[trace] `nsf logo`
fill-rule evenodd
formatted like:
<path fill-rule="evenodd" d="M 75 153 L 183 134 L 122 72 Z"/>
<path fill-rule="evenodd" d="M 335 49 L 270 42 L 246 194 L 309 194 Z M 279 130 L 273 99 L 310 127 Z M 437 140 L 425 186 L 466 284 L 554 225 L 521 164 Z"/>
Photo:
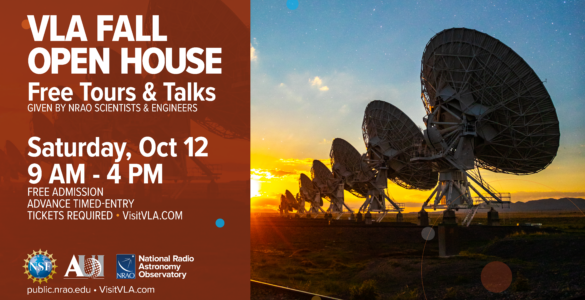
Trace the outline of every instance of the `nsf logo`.
<path fill-rule="evenodd" d="M 136 268 L 135 261 L 135 254 L 117 254 L 117 272 L 116 279 L 135 279 L 136 275 L 135 272 Z"/>
<path fill-rule="evenodd" d="M 28 276 L 28 279 L 32 279 L 34 282 L 38 282 L 40 284 L 43 282 L 48 282 L 48 279 L 52 279 L 54 274 L 56 273 L 55 269 L 57 268 L 56 259 L 54 259 L 52 254 L 50 254 L 46 251 L 38 250 L 40 251 L 33 251 L 33 253 L 28 255 L 27 259 L 24 260 L 26 264 L 22 267 L 27 271 L 23 272 Z"/>

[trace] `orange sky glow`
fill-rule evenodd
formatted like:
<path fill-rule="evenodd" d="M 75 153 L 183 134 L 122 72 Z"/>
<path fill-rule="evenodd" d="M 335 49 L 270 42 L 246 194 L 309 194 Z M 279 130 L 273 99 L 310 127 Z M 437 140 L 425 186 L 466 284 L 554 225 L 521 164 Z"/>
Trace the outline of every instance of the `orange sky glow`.
<path fill-rule="evenodd" d="M 301 172 L 309 176 L 312 163 L 312 158 L 281 158 L 256 152 L 252 146 L 251 177 L 251 206 L 252 212 L 276 212 L 279 204 L 279 198 L 288 188 L 294 195 L 300 190 L 298 182 Z M 584 197 L 581 180 L 584 178 L 582 172 L 575 170 L 571 172 L 570 167 L 557 157 L 558 162 L 554 163 L 545 170 L 537 174 L 526 176 L 519 176 L 493 173 L 488 171 L 483 171 L 482 176 L 494 187 L 500 192 L 511 192 L 512 202 L 533 200 L 547 198 L 574 197 Z M 389 193 L 396 202 L 406 203 L 406 212 L 414 212 L 419 211 L 422 204 L 430 195 L 432 191 L 406 190 L 389 181 Z M 364 201 L 345 191 L 345 201 L 352 208 L 358 209 Z M 330 160 L 326 157 L 318 157 L 330 168 Z M 326 201 L 323 208 L 327 209 L 329 205 Z"/>

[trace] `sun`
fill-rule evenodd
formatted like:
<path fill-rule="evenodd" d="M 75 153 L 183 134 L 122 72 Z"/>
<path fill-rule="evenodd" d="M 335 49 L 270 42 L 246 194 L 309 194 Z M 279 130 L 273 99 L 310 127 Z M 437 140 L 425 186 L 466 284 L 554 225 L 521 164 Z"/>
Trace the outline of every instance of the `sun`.
<path fill-rule="evenodd" d="M 257 179 L 252 178 L 251 181 L 251 190 L 250 188 L 251 193 L 251 197 L 256 197 L 261 196 L 260 189 L 261 184 L 260 183 Z"/>

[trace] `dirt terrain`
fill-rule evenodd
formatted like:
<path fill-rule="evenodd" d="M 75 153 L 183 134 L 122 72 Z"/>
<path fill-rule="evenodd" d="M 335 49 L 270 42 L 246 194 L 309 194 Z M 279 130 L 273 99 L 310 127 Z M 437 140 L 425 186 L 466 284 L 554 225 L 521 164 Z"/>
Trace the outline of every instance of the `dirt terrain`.
<path fill-rule="evenodd" d="M 297 219 L 286 219 L 278 217 L 251 216 L 251 275 L 253 279 L 343 299 L 569 299 L 585 295 L 585 260 L 583 254 L 585 247 L 585 217 L 573 213 L 553 214 L 516 214 L 508 215 L 507 224 L 542 223 L 542 228 L 523 226 L 507 226 L 491 227 L 480 225 L 472 225 L 468 228 L 458 226 L 459 256 L 448 258 L 438 258 L 438 235 L 428 242 L 423 239 L 421 233 L 423 227 L 414 225 L 415 215 L 405 215 L 405 223 L 396 223 L 391 215 L 383 223 L 368 226 L 349 221 L 336 221 Z M 494 261 L 504 262 L 511 269 L 513 276 L 511 286 L 501 293 L 491 293 L 481 283 L 481 273 L 486 264 Z M 252 289 L 252 299 L 275 299 L 278 295 L 263 293 Z M 437 225 L 440 221 L 440 214 L 431 215 L 431 222 Z M 479 216 L 473 223 L 486 223 Z"/>

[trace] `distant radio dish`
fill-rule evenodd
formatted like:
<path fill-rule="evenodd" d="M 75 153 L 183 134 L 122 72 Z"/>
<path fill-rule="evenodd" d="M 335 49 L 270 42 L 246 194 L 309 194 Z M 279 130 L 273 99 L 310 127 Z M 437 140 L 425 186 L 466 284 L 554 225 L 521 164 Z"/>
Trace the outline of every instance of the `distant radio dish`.
<path fill-rule="evenodd" d="M 10 140 L 6 140 L 6 152 L 8 163 L 12 170 L 18 173 L 23 176 L 28 176 L 27 166 L 29 166 L 20 152 L 17 148 Z"/>
<path fill-rule="evenodd" d="M 299 210 L 299 206 L 297 201 L 293 194 L 288 190 L 286 190 L 285 195 L 287 203 L 290 209 L 288 210 L 292 211 L 292 209 L 297 210 Z"/>
<path fill-rule="evenodd" d="M 324 197 L 331 202 L 330 206 L 327 211 L 327 212 L 332 214 L 338 220 L 344 212 L 344 206 L 353 216 L 353 210 L 346 205 L 344 199 L 344 190 L 342 181 L 335 178 L 327 166 L 318 160 L 314 160 L 311 170 L 312 181 L 315 188 L 319 193 L 321 197 Z"/>
<path fill-rule="evenodd" d="M 313 160 L 311 171 L 311 177 L 313 181 L 317 187 L 323 186 L 324 188 L 328 188 L 336 181 L 331 171 L 325 164 L 318 160 Z"/>
<path fill-rule="evenodd" d="M 369 165 L 365 155 L 362 156 L 353 146 L 343 139 L 337 138 L 333 140 L 330 155 L 334 177 L 343 182 L 345 190 L 347 190 L 358 197 L 367 198 L 358 211 L 358 220 L 362 211 L 367 212 L 366 216 L 371 212 L 380 212 L 376 221 L 380 222 L 389 211 L 398 211 L 397 219 L 402 220 L 402 216 L 400 212 L 404 209 L 402 204 L 395 203 L 385 192 L 387 188 L 387 168 L 378 166 L 375 168 Z M 391 209 L 386 207 L 386 200 L 392 207 Z"/>
<path fill-rule="evenodd" d="M 405 188 L 410 189 L 428 190 L 434 187 L 437 183 L 438 173 L 432 170 L 431 164 L 417 161 L 411 162 L 413 150 L 423 142 L 423 136 L 421 131 L 410 118 L 399 109 L 391 104 L 380 100 L 374 100 L 367 105 L 365 112 L 362 127 L 364 141 L 366 145 L 370 159 L 376 159 L 384 161 L 388 168 L 388 179 Z"/>
<path fill-rule="evenodd" d="M 290 207 L 288 202 L 286 196 L 285 196 L 281 194 L 280 197 L 280 203 L 279 208 L 281 216 L 282 215 L 288 214 L 288 212 L 292 212 L 292 207 Z"/>
<path fill-rule="evenodd" d="M 315 190 L 313 186 L 313 182 L 312 181 L 308 176 L 301 172 L 299 181 L 300 187 L 300 188 L 306 190 L 310 195 L 314 195 L 316 191 Z"/>
<path fill-rule="evenodd" d="M 308 202 L 311 205 L 307 213 L 310 214 L 318 214 L 321 212 L 325 213 L 325 211 L 320 207 L 323 206 L 323 202 L 318 191 L 314 187 L 313 181 L 309 177 L 301 172 L 299 181 L 300 195 L 300 200 L 304 203 Z"/>
<path fill-rule="evenodd" d="M 334 174 L 346 179 L 346 184 L 345 189 L 358 197 L 363 198 L 367 197 L 369 188 L 368 186 L 368 182 L 374 179 L 375 175 L 369 166 L 363 160 L 361 155 L 353 146 L 343 139 L 337 138 L 333 140 L 330 155 L 332 167 L 334 171 Z"/>

